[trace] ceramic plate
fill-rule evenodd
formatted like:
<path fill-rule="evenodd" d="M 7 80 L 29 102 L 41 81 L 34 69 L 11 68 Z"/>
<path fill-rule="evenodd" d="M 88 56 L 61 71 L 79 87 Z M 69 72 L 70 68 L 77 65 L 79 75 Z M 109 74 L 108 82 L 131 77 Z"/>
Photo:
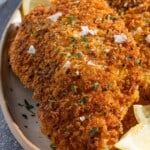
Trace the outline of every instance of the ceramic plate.
<path fill-rule="evenodd" d="M 50 150 L 50 144 L 48 139 L 42 134 L 40 130 L 40 126 L 37 117 L 37 113 L 38 105 L 39 105 L 37 101 L 32 99 L 32 91 L 24 87 L 23 85 L 16 76 L 12 73 L 8 60 L 8 48 L 10 44 L 10 39 L 14 37 L 16 33 L 16 24 L 13 23 L 19 23 L 15 21 L 17 20 L 18 22 L 18 10 L 17 10 L 8 24 L 5 30 L 1 40 L 0 47 L 0 52 L 1 64 L 0 71 L 1 75 L 0 86 L 0 98 L 1 96 L 0 102 L 4 116 L 6 120 L 11 131 L 22 146 L 25 150 Z"/>

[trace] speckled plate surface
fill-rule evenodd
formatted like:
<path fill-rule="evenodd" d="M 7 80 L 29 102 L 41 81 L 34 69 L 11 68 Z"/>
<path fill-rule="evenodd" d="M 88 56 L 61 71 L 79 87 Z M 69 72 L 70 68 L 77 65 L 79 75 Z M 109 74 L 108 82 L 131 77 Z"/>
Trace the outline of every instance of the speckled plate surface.
<path fill-rule="evenodd" d="M 2 109 L 4 115 L 10 129 L 13 134 L 25 150 L 50 150 L 50 144 L 48 139 L 41 133 L 40 128 L 40 126 L 37 117 L 38 102 L 37 101 L 32 99 L 32 91 L 24 87 L 23 85 L 16 76 L 12 73 L 8 60 L 8 48 L 10 43 L 10 39 L 15 36 L 16 30 L 16 26 L 13 24 L 16 19 L 17 15 L 15 13 L 10 21 L 7 26 L 3 34 L 2 38 L 0 42 L 0 60 L 1 58 L 0 71 L 1 75 L 0 82 L 0 102 Z"/>

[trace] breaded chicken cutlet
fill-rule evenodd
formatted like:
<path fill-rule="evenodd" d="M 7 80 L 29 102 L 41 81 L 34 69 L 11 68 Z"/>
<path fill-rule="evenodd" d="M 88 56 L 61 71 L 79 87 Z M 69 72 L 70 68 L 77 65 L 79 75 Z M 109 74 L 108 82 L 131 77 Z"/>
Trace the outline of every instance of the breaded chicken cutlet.
<path fill-rule="evenodd" d="M 111 8 L 115 9 L 118 13 L 120 15 L 124 14 L 125 11 L 131 8 L 133 8 L 139 6 L 139 5 L 144 3 L 145 2 L 150 3 L 150 0 L 106 0 L 111 7 Z"/>
<path fill-rule="evenodd" d="M 132 34 L 134 38 L 137 43 L 137 45 L 140 49 L 141 60 L 139 60 L 139 65 L 141 65 L 143 74 L 143 77 L 141 81 L 140 90 L 140 101 L 136 104 L 146 105 L 150 104 L 150 2 L 146 2 L 146 1 L 142 4 L 134 8 L 130 8 L 122 17 L 126 25 L 126 26 Z M 125 118 L 123 122 L 125 131 L 129 129 L 137 123 L 135 117 L 134 118 L 133 108 L 131 107 Z"/>
<path fill-rule="evenodd" d="M 113 146 L 117 141 L 122 132 L 122 126 L 121 122 L 130 106 L 139 99 L 139 91 L 138 89 L 141 78 L 141 67 L 138 62 L 140 58 L 140 54 L 135 42 L 131 35 L 126 28 L 123 21 L 119 17 L 108 5 L 104 0 L 83 0 L 79 1 L 71 0 L 61 0 L 52 7 L 38 7 L 25 17 L 23 22 L 9 51 L 10 63 L 14 72 L 27 87 L 34 89 L 34 96 L 40 103 L 39 118 L 42 124 L 42 131 L 48 136 L 58 149 L 63 150 L 102 150 L 105 148 L 113 149 Z"/>

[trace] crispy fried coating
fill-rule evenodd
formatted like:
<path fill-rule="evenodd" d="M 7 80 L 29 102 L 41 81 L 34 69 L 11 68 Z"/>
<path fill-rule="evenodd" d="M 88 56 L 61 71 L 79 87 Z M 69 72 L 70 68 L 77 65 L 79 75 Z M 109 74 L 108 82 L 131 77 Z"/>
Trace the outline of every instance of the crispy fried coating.
<path fill-rule="evenodd" d="M 104 0 L 99 1 L 95 0 L 83 0 L 79 1 L 71 0 L 61 0 L 53 7 L 38 7 L 25 17 L 23 22 L 9 51 L 10 61 L 13 70 L 23 83 L 28 87 L 34 89 L 34 97 L 40 101 L 39 118 L 41 122 L 43 131 L 60 150 L 102 150 L 107 147 L 113 150 L 113 146 L 117 141 L 122 132 L 122 126 L 121 122 L 130 106 L 139 99 L 139 94 L 138 89 L 141 78 L 141 66 L 137 62 L 140 58 L 139 51 L 133 38 L 126 28 L 123 21 L 119 17 L 108 5 Z M 55 20 L 50 18 L 58 12 L 60 16 Z M 32 46 L 33 54 L 28 52 Z"/>
<path fill-rule="evenodd" d="M 143 70 L 143 76 L 141 82 L 142 80 L 140 87 L 140 101 L 137 103 L 140 104 L 145 105 L 150 104 L 150 39 L 148 42 L 148 34 L 150 37 L 150 3 L 148 2 L 142 2 L 144 3 L 134 8 L 129 9 L 122 17 L 124 19 L 126 26 L 132 34 L 134 38 L 137 43 L 137 45 L 140 49 L 141 60 L 139 60 L 139 66 L 140 64 Z M 125 118 L 123 122 L 124 129 L 125 131 L 129 129 L 130 129 L 130 127 L 134 126 L 136 122 L 133 111 L 133 108 L 131 107 Z"/>
<path fill-rule="evenodd" d="M 107 0 L 108 4 L 120 14 L 120 15 L 124 13 L 124 11 L 125 11 L 131 8 L 139 6 L 139 5 L 144 3 L 145 2 L 150 3 L 150 0 Z"/>

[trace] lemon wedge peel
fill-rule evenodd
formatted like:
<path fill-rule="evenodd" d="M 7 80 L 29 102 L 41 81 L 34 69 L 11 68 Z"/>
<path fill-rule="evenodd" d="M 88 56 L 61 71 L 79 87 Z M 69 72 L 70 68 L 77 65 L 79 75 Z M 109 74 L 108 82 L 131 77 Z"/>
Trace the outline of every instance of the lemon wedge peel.
<path fill-rule="evenodd" d="M 135 116 L 136 119 L 138 123 L 142 123 L 149 124 L 150 126 L 150 105 L 134 105 L 133 108 Z"/>
<path fill-rule="evenodd" d="M 133 127 L 121 138 L 119 142 L 115 144 L 115 147 L 121 150 L 149 150 L 150 148 L 150 125 L 142 123 L 140 123 Z"/>

